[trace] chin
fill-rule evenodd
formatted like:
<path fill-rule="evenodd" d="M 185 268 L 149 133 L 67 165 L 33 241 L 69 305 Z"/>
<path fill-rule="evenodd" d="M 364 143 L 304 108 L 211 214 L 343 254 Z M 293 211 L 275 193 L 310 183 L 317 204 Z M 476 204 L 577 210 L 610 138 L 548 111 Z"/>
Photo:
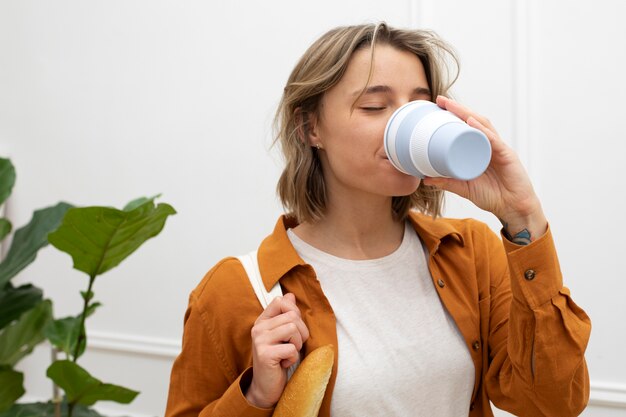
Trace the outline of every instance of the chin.
<path fill-rule="evenodd" d="M 396 197 L 407 196 L 412 194 L 416 191 L 419 186 L 421 182 L 420 178 L 410 176 L 402 174 L 403 178 L 399 179 L 388 185 L 385 190 L 389 196 Z"/>

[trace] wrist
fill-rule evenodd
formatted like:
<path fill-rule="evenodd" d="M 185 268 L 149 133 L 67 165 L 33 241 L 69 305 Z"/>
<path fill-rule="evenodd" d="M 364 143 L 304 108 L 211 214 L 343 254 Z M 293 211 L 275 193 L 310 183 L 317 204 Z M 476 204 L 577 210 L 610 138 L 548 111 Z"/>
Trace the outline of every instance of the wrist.
<path fill-rule="evenodd" d="M 544 235 L 548 229 L 548 221 L 537 198 L 533 203 L 528 205 L 526 209 L 521 211 L 512 211 L 497 217 L 502 224 L 504 236 L 510 241 L 519 245 L 527 245 Z"/>
<path fill-rule="evenodd" d="M 254 379 L 250 384 L 248 388 L 244 393 L 245 397 L 249 404 L 255 407 L 268 409 L 269 408 L 273 408 L 275 404 L 266 402 L 254 383 Z"/>
<path fill-rule="evenodd" d="M 538 210 L 530 214 L 523 215 L 516 213 L 504 216 L 499 219 L 503 226 L 503 233 L 508 240 L 519 245 L 527 245 L 545 234 L 548 227 L 547 219 L 540 207 Z"/>

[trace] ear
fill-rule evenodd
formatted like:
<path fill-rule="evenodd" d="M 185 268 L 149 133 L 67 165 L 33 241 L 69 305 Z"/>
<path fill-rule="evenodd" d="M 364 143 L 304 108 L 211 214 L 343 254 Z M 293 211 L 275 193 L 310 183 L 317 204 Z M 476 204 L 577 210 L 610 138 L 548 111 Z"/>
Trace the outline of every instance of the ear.
<path fill-rule="evenodd" d="M 317 115 L 313 112 L 309 112 L 303 111 L 301 107 L 298 107 L 294 112 L 297 134 L 302 143 L 308 146 L 312 146 L 321 145 L 321 144 L 318 132 L 317 119 Z"/>

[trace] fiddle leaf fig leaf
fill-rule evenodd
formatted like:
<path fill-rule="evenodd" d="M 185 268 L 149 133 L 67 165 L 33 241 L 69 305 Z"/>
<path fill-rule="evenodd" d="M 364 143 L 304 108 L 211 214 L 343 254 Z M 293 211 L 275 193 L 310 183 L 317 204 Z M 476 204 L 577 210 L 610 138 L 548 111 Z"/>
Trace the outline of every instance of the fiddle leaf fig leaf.
<path fill-rule="evenodd" d="M 63 352 L 69 357 L 74 354 L 76 346 L 78 342 L 80 330 L 80 317 L 67 317 L 55 320 L 49 323 L 44 330 L 44 335 L 50 342 L 53 345 Z M 80 357 L 86 348 L 86 340 L 85 343 L 81 343 L 81 346 L 78 352 L 78 357 Z"/>
<path fill-rule="evenodd" d="M 142 245 L 145 241 L 159 234 L 164 226 L 167 217 L 177 213 L 169 204 L 161 203 L 155 206 L 153 199 L 147 199 L 141 204 L 128 211 L 105 207 L 95 207 L 73 208 L 68 210 L 60 227 L 48 236 L 50 243 L 58 249 L 69 254 L 73 258 L 74 268 L 84 272 L 92 277 L 102 274 L 115 267 Z"/>
<path fill-rule="evenodd" d="M 0 241 L 1 241 L 11 232 L 12 228 L 12 224 L 8 220 L 4 218 L 0 218 Z"/>
<path fill-rule="evenodd" d="M 35 307 L 21 315 L 19 319 L 3 329 L 0 333 L 0 364 L 15 365 L 22 358 L 32 351 L 36 345 L 44 340 L 43 330 L 52 317 L 52 303 L 48 300 L 44 300 Z"/>
<path fill-rule="evenodd" d="M 57 228 L 66 212 L 72 205 L 62 202 L 54 206 L 35 211 L 31 220 L 27 225 L 17 230 L 14 235 L 12 243 L 5 259 L 0 264 L 0 288 L 4 288 L 8 281 L 35 260 L 38 251 L 48 244 L 48 234 Z"/>
<path fill-rule="evenodd" d="M 88 302 L 92 299 L 94 295 L 93 291 L 80 291 L 81 297 Z"/>
<path fill-rule="evenodd" d="M 130 211 L 144 204 L 149 201 L 153 201 L 161 196 L 161 194 L 158 194 L 154 196 L 149 198 L 147 197 L 141 197 L 131 201 L 128 203 L 126 205 L 123 209 L 125 211 Z"/>
<path fill-rule="evenodd" d="M 25 393 L 23 386 L 23 380 L 24 378 L 22 373 L 14 370 L 10 367 L 6 365 L 0 365 L 0 412 L 8 410 L 14 403 L 18 399 Z"/>
<path fill-rule="evenodd" d="M 87 317 L 91 316 L 95 311 L 98 308 L 102 306 L 103 305 L 99 302 L 94 302 L 90 304 L 89 304 L 87 309 L 86 311 Z"/>
<path fill-rule="evenodd" d="M 0 291 L 0 330 L 13 321 L 18 319 L 23 313 L 29 310 L 42 301 L 42 290 L 30 284 L 26 284 L 16 288 L 9 285 L 2 291 Z"/>
<path fill-rule="evenodd" d="M 0 158 L 0 204 L 4 203 L 10 194 L 15 183 L 16 175 L 15 169 L 12 163 L 9 159 L 4 158 Z"/>
<path fill-rule="evenodd" d="M 70 357 L 76 352 L 76 344 L 79 343 L 79 337 L 81 330 L 81 315 L 74 317 L 67 317 L 49 322 L 44 331 L 44 335 L 50 342 L 53 345 Z M 85 337 L 80 340 L 80 345 L 76 359 L 78 359 L 85 351 L 87 343 L 87 337 L 85 333 Z M 101 305 L 98 301 L 88 306 L 86 316 L 89 317 Z"/>
<path fill-rule="evenodd" d="M 47 371 L 47 376 L 55 382 L 60 387 L 64 390 L 69 403 L 77 403 L 85 405 L 92 405 L 98 401 L 104 400 L 127 404 L 133 401 L 133 399 L 140 393 L 117 385 L 105 383 L 92 376 L 84 369 L 75 363 L 68 360 L 54 361 Z"/>

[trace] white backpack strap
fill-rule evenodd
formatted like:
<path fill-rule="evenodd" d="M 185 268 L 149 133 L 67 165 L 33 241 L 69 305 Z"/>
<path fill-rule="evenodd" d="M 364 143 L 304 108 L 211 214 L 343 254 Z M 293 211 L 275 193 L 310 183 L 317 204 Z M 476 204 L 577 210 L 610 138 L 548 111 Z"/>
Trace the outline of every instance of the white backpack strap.
<path fill-rule="evenodd" d="M 263 309 L 265 309 L 274 298 L 283 295 L 279 281 L 273 286 L 269 292 L 265 288 L 260 272 L 257 256 L 257 251 L 253 251 L 245 255 L 242 255 L 237 257 L 242 264 L 257 297 Z M 288 369 L 288 379 L 290 379 L 295 370 L 301 361 L 299 357 L 297 362 Z"/>
<path fill-rule="evenodd" d="M 265 288 L 261 275 L 257 259 L 257 251 L 253 251 L 247 254 L 237 257 L 242 264 L 248 276 L 250 282 L 259 301 L 264 310 L 275 297 L 283 295 L 282 290 L 279 283 L 278 283 L 268 292 Z"/>

